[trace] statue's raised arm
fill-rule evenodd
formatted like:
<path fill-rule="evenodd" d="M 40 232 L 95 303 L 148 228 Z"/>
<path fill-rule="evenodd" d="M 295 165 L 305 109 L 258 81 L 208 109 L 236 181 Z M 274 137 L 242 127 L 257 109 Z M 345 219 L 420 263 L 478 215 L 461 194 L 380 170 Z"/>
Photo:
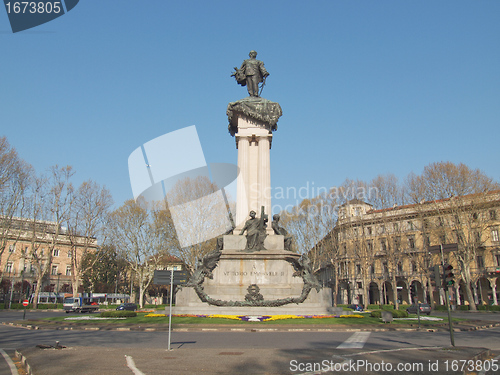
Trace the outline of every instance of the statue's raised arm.
<path fill-rule="evenodd" d="M 265 68 L 263 62 L 256 59 L 257 52 L 253 50 L 249 54 L 249 59 L 244 60 L 240 68 L 234 67 L 235 70 L 231 76 L 235 77 L 237 83 L 243 86 L 246 86 L 250 97 L 259 97 L 262 90 L 265 84 L 265 78 L 270 75 Z M 261 87 L 259 93 L 259 84 L 262 83 Z"/>

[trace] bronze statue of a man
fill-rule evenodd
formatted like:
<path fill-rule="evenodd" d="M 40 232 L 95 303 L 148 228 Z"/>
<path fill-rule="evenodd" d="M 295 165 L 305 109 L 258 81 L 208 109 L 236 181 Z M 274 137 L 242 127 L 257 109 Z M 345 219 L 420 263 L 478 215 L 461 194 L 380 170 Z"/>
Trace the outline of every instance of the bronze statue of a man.
<path fill-rule="evenodd" d="M 275 234 L 284 236 L 284 246 L 285 250 L 291 251 L 292 238 L 293 237 L 288 234 L 287 230 L 279 225 L 280 216 L 276 213 L 273 217 L 272 228 L 273 229 Z"/>
<path fill-rule="evenodd" d="M 264 82 L 265 78 L 270 75 L 265 68 L 263 62 L 256 59 L 257 52 L 253 50 L 249 54 L 249 59 L 244 60 L 244 61 L 239 69 L 235 67 L 235 72 L 232 74 L 240 85 L 245 86 L 246 84 L 249 96 L 254 97 L 259 97 L 259 83 Z"/>
<path fill-rule="evenodd" d="M 250 251 L 256 251 L 264 249 L 264 240 L 266 236 L 265 228 L 268 226 L 265 223 L 265 219 L 256 219 L 256 212 L 252 210 L 249 215 L 250 215 L 250 219 L 246 221 L 246 222 L 239 235 L 243 235 L 245 231 L 247 232 L 246 239 L 247 237 L 247 242 L 245 250 Z M 264 220 L 263 224 L 260 220 Z"/>

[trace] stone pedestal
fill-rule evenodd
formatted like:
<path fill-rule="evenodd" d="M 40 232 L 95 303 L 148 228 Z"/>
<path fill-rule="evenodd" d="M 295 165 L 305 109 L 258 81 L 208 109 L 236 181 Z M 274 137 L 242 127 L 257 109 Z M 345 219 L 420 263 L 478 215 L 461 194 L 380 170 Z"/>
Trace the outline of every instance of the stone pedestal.
<path fill-rule="evenodd" d="M 304 283 L 300 276 L 293 276 L 295 271 L 292 265 L 286 258 L 299 259 L 301 255 L 283 250 L 283 236 L 276 235 L 267 237 L 265 244 L 267 250 L 258 251 L 250 253 L 245 252 L 246 237 L 236 235 L 224 236 L 224 250 L 217 266 L 213 272 L 213 279 L 204 278 L 204 291 L 213 299 L 225 301 L 245 301 L 245 297 L 248 293 L 248 287 L 253 284 L 257 285 L 264 299 L 270 301 L 290 298 L 298 298 L 301 294 Z M 331 313 L 329 309 L 332 305 L 331 292 L 329 288 L 324 288 L 318 292 L 313 289 L 306 300 L 300 304 L 289 304 L 277 307 L 252 306 L 248 307 L 214 306 L 200 301 L 199 297 L 192 288 L 183 288 L 176 296 L 175 314 L 218 314 L 263 315 L 289 314 L 300 315 L 323 315 Z"/>

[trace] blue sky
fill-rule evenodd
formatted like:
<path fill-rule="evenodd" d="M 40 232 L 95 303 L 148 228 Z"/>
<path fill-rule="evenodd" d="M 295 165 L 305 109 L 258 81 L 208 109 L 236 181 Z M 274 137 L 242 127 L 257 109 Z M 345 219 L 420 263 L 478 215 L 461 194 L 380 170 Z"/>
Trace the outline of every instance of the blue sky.
<path fill-rule="evenodd" d="M 271 75 L 261 96 L 280 103 L 284 112 L 272 141 L 271 159 L 273 188 L 339 186 L 346 178 L 370 180 L 379 174 L 392 173 L 403 179 L 410 172 L 420 173 L 428 163 L 442 161 L 462 162 L 499 180 L 500 58 L 500 0 L 461 1 L 401 0 L 260 1 L 246 2 L 223 1 L 111 0 L 84 0 L 65 16 L 33 29 L 12 35 L 5 10 L 0 10 L 0 44 L 3 50 L 0 98 L 0 135 L 5 135 L 21 156 L 40 172 L 55 164 L 74 166 L 77 183 L 90 178 L 110 188 L 117 205 L 133 197 L 128 175 L 127 159 L 131 152 L 146 142 L 171 131 L 195 124 L 208 163 L 236 163 L 237 153 L 234 140 L 227 131 L 226 104 L 247 96 L 246 88 L 238 86 L 230 74 L 254 48 Z"/>

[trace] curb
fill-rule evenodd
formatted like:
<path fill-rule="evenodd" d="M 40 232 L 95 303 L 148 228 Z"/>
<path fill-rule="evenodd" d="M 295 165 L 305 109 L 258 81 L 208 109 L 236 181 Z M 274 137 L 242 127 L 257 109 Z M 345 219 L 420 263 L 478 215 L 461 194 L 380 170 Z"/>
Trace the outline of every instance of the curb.
<path fill-rule="evenodd" d="M 27 358 L 18 350 L 16 350 L 15 353 L 16 358 L 20 361 L 24 367 L 25 371 L 26 371 L 27 375 L 34 375 L 32 368 L 28 362 L 27 363 Z"/>
<path fill-rule="evenodd" d="M 396 331 L 411 332 L 416 331 L 429 332 L 448 331 L 448 326 L 426 327 L 419 328 L 415 327 L 388 327 L 384 328 L 366 327 L 357 327 L 349 328 L 344 326 L 340 327 L 313 327 L 309 328 L 297 327 L 292 327 L 281 325 L 276 325 L 273 327 L 234 327 L 228 326 L 210 327 L 199 325 L 195 327 L 190 327 L 182 326 L 172 327 L 172 331 L 185 332 L 248 332 L 335 332 L 339 331 L 348 332 L 357 332 L 361 331 L 380 332 Z M 9 322 L 10 323 L 2 322 L 2 325 L 6 325 L 33 330 L 49 329 L 56 330 L 107 331 L 141 331 L 145 332 L 168 331 L 167 327 L 158 328 L 154 327 L 127 327 L 119 326 L 115 327 L 111 326 L 70 326 L 46 327 L 34 325 Z M 468 332 L 500 327 L 500 322 L 483 325 L 478 325 L 466 327 L 457 327 L 458 323 L 454 325 L 454 332 Z"/>

